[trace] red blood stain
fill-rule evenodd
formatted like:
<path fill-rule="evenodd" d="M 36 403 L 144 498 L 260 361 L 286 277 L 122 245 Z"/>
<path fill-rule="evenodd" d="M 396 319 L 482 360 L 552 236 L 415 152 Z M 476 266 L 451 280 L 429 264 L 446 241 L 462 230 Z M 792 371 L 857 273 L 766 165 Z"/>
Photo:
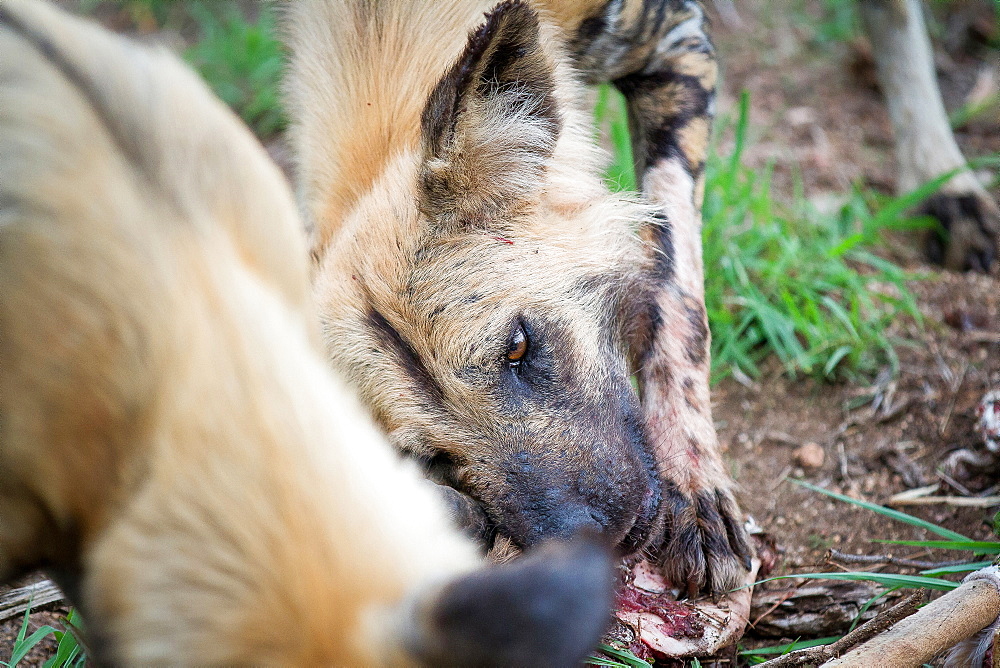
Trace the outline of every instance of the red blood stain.
<path fill-rule="evenodd" d="M 687 455 L 691 465 L 694 466 L 700 466 L 700 458 L 701 457 L 699 449 L 695 446 L 692 445 L 687 448 Z"/>
<path fill-rule="evenodd" d="M 674 600 L 667 594 L 656 594 L 642 591 L 632 586 L 625 586 L 619 591 L 617 599 L 617 610 L 624 612 L 641 612 L 652 613 L 662 621 L 656 626 L 660 632 L 667 636 L 675 638 L 701 638 L 704 633 L 704 625 L 696 611 L 685 603 Z"/>
<path fill-rule="evenodd" d="M 501 236 L 492 236 L 493 239 L 506 244 L 510 245 L 514 245 L 514 241 L 511 240 Z"/>

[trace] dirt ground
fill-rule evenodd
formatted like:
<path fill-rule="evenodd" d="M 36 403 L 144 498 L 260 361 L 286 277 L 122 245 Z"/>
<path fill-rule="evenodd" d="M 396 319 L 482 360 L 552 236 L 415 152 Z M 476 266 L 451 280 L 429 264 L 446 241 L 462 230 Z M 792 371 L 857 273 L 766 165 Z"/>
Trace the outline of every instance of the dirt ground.
<path fill-rule="evenodd" d="M 947 470 L 943 462 L 955 449 L 982 447 L 982 440 L 974 431 L 975 407 L 987 388 L 1000 388 L 1000 281 L 994 277 L 941 272 L 922 263 L 917 239 L 894 238 L 892 257 L 914 271 L 929 272 L 930 278 L 912 284 L 925 320 L 923 329 L 899 322 L 896 330 L 916 343 L 900 349 L 900 375 L 881 377 L 869 386 L 788 380 L 777 366 L 747 387 L 729 379 L 714 391 L 714 413 L 732 473 L 742 488 L 742 506 L 777 542 L 780 554 L 776 574 L 835 569 L 826 560 L 830 548 L 853 554 L 888 554 L 934 561 L 955 557 L 875 544 L 872 539 L 931 539 L 919 530 L 830 499 L 787 482 L 786 478 L 802 479 L 853 497 L 884 504 L 891 495 L 913 488 L 939 484 L 936 496 L 995 495 L 999 469 L 977 472 Z M 819 3 L 749 0 L 738 3 L 739 19 L 715 17 L 716 40 L 725 72 L 721 109 L 725 114 L 742 90 L 750 91 L 753 144 L 746 156 L 751 165 L 775 164 L 777 193 L 788 195 L 795 173 L 802 177 L 806 194 L 820 207 L 859 182 L 890 194 L 894 187 L 891 127 L 874 82 L 873 66 L 865 40 L 821 43 L 815 37 Z M 947 106 L 952 110 L 985 88 L 994 90 L 1000 71 L 1000 55 L 961 37 L 984 26 L 978 13 L 944 24 L 959 50 L 938 50 L 938 64 Z M 941 504 L 899 508 L 979 540 L 990 538 L 994 508 L 964 508 Z M 979 118 L 956 135 L 967 156 L 983 155 L 1000 151 L 1000 120 L 996 114 Z M 822 454 L 820 466 L 803 466 L 795 451 L 806 443 Z M 751 629 L 746 645 L 775 644 L 775 637 L 756 643 Z M 873 570 L 869 565 L 851 565 L 849 570 Z M 788 588 L 784 582 L 763 587 Z"/>
<path fill-rule="evenodd" d="M 727 379 L 714 390 L 714 412 L 728 463 L 741 488 L 742 507 L 776 540 L 779 553 L 776 574 L 831 569 L 826 557 L 830 548 L 853 554 L 887 554 L 933 560 L 946 558 L 914 548 L 890 549 L 871 540 L 932 538 L 918 530 L 822 496 L 786 481 L 795 477 L 854 497 L 880 503 L 907 489 L 939 484 L 936 496 L 996 494 L 999 469 L 976 472 L 943 468 L 944 461 L 955 449 L 981 447 L 982 441 L 973 429 L 975 406 L 987 388 L 1000 388 L 1000 278 L 939 272 L 921 262 L 917 239 L 898 238 L 892 256 L 912 269 L 931 273 L 930 279 L 913 283 L 925 320 L 923 330 L 905 321 L 894 326 L 916 344 L 900 348 L 900 375 L 884 375 L 869 385 L 832 384 L 787 379 L 776 365 L 750 384 Z M 818 204 L 833 201 L 856 181 L 890 193 L 894 186 L 891 129 L 876 88 L 864 39 L 825 41 L 816 39 L 820 2 L 810 0 L 740 0 L 737 16 L 715 17 L 715 35 L 725 73 L 720 110 L 731 110 L 742 89 L 750 91 L 753 144 L 745 156 L 752 165 L 776 164 L 776 195 L 789 194 L 795 173 L 802 177 L 807 195 Z M 938 51 L 938 64 L 948 105 L 952 109 L 1000 82 L 1000 53 L 979 47 L 971 36 L 985 29 L 982 17 L 971 10 L 941 31 L 950 49 Z M 989 539 L 995 507 L 965 508 L 944 503 L 901 508 L 975 539 Z M 961 145 L 972 157 L 1000 151 L 1000 113 L 980 117 L 957 134 Z M 8 657 L 20 619 L 0 624 L 0 659 Z M 795 451 L 806 443 L 822 460 L 803 463 Z M 777 640 L 749 631 L 747 645 L 775 644 Z M 34 614 L 32 626 L 53 622 L 54 612 Z M 21 665 L 35 665 L 51 646 Z M 725 5 L 708 0 L 710 10 Z"/>

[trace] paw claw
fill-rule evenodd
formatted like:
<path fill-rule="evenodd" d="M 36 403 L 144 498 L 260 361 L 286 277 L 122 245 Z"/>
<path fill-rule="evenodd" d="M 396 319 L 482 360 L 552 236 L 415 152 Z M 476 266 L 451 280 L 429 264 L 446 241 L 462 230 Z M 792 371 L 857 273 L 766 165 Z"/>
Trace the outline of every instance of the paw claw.
<path fill-rule="evenodd" d="M 927 254 L 932 261 L 954 270 L 970 270 L 988 273 L 996 262 L 1000 248 L 1000 208 L 987 194 L 973 192 L 969 193 L 939 193 L 929 198 L 921 208 L 921 212 L 938 220 L 942 229 L 931 231 L 927 239 Z"/>
<path fill-rule="evenodd" d="M 741 585 L 751 566 L 752 549 L 744 528 L 739 509 L 729 492 L 725 490 L 707 489 L 697 492 L 692 499 L 672 485 L 666 484 L 664 498 L 668 513 L 665 540 L 660 552 L 660 562 L 666 576 L 692 598 L 702 591 L 717 597 Z"/>

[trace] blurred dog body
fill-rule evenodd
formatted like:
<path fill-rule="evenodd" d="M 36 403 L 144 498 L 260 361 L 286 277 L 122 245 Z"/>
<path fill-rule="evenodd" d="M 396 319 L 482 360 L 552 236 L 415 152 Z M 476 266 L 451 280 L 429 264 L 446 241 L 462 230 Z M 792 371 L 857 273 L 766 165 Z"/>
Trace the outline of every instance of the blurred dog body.
<path fill-rule="evenodd" d="M 611 593 L 606 555 L 585 543 L 557 548 L 505 568 L 481 571 L 476 547 L 454 529 L 428 483 L 393 454 L 354 397 L 328 371 L 320 354 L 308 288 L 306 247 L 285 182 L 249 132 L 172 55 L 140 47 L 38 2 L 0 1 L 0 582 L 40 566 L 49 570 L 84 613 L 98 659 L 116 663 L 319 665 L 552 663 L 565 666 L 581 659 L 602 630 Z"/>

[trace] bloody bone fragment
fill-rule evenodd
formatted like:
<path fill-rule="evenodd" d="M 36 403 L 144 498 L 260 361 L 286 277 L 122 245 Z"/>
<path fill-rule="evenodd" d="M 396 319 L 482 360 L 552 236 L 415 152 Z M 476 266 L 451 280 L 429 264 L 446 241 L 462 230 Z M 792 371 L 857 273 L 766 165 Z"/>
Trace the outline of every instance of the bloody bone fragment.
<path fill-rule="evenodd" d="M 625 645 L 637 656 L 652 656 L 658 658 L 669 658 L 710 654 L 738 639 L 749 618 L 751 590 L 749 586 L 755 579 L 761 562 L 755 558 L 743 587 L 730 592 L 714 603 L 710 598 L 677 601 L 672 585 L 661 576 L 659 570 L 646 561 L 638 561 L 627 574 L 616 600 L 616 618 L 627 631 L 617 633 Z"/>

